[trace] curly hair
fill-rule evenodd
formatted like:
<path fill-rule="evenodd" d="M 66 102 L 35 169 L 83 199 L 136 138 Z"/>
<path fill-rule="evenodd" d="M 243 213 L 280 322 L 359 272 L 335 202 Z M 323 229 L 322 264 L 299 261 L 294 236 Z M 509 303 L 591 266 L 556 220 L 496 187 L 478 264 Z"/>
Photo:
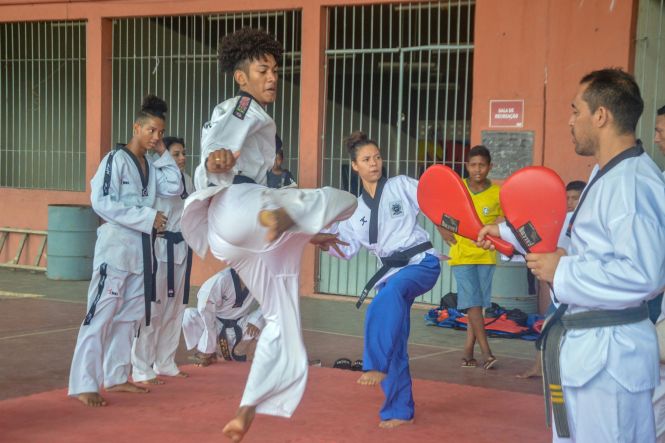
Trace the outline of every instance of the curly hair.
<path fill-rule="evenodd" d="M 250 61 L 260 59 L 268 55 L 272 55 L 275 59 L 277 65 L 281 65 L 283 49 L 281 43 L 275 40 L 273 36 L 260 29 L 247 28 L 243 28 L 231 34 L 225 36 L 221 39 L 218 54 L 218 58 L 222 72 L 226 72 L 231 73 L 238 69 L 243 69 L 243 64 Z"/>
<path fill-rule="evenodd" d="M 136 121 L 143 121 L 149 118 L 156 117 L 165 120 L 165 115 L 168 111 L 168 107 L 165 101 L 156 96 L 152 94 L 148 94 L 143 100 L 141 108 L 136 117 Z"/>

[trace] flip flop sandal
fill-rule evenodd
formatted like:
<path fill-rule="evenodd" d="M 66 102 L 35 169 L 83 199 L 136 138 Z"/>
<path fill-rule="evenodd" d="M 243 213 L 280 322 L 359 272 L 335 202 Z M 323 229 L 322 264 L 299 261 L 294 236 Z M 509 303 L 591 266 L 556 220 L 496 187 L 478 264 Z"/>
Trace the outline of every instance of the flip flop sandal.
<path fill-rule="evenodd" d="M 478 365 L 478 363 L 476 359 L 472 358 L 470 359 L 462 358 L 462 363 L 461 367 L 464 368 L 476 368 Z"/>
<path fill-rule="evenodd" d="M 493 368 L 498 361 L 494 356 L 490 356 L 483 364 L 483 369 L 488 370 Z"/>
<path fill-rule="evenodd" d="M 346 370 L 351 370 L 352 366 L 352 363 L 350 359 L 346 358 L 340 358 L 335 361 L 333 367 L 334 368 Z"/>
<path fill-rule="evenodd" d="M 216 361 L 216 356 L 212 355 L 210 356 L 206 356 L 201 353 L 197 353 L 194 355 L 189 357 L 189 360 L 194 362 L 197 365 L 201 367 L 206 367 L 210 365 Z"/>
<path fill-rule="evenodd" d="M 350 369 L 353 371 L 362 371 L 363 369 L 363 362 L 360 358 L 359 360 L 354 361 Z"/>

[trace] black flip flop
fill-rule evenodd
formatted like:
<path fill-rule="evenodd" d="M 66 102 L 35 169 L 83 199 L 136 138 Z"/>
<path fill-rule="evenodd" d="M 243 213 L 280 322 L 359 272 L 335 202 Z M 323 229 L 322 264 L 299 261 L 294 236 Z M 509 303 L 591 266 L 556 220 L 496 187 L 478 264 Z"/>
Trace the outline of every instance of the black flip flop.
<path fill-rule="evenodd" d="M 354 361 L 350 369 L 353 371 L 362 371 L 363 369 L 363 362 L 360 358 L 359 360 Z"/>
<path fill-rule="evenodd" d="M 346 358 L 338 358 L 334 363 L 333 368 L 347 370 L 351 370 L 352 366 L 352 363 L 350 359 Z"/>

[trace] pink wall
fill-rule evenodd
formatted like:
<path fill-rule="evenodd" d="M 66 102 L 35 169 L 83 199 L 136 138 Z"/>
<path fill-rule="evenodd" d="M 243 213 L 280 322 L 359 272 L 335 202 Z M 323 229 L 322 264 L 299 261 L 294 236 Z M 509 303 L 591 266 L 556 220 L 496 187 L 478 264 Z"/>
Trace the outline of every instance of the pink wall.
<path fill-rule="evenodd" d="M 565 181 L 587 178 L 593 163 L 591 159 L 577 156 L 574 152 L 567 121 L 570 115 L 570 104 L 582 76 L 592 70 L 612 66 L 632 68 L 635 5 L 630 1 L 526 0 L 478 0 L 476 9 L 472 133 L 472 141 L 477 144 L 481 138 L 481 130 L 488 129 L 489 99 L 525 99 L 524 130 L 535 131 L 534 152 L 534 164 L 542 164 L 556 170 Z"/>
<path fill-rule="evenodd" d="M 476 144 L 480 139 L 480 130 L 487 129 L 489 99 L 525 99 L 525 130 L 535 131 L 534 163 L 550 166 L 559 172 L 565 181 L 587 177 L 591 162 L 574 154 L 567 126 L 570 103 L 580 77 L 590 70 L 608 66 L 631 67 L 636 1 L 588 0 L 476 0 L 476 6 L 472 127 L 472 139 Z M 304 187 L 314 187 L 320 184 L 321 145 L 321 115 L 323 108 L 323 50 L 325 43 L 325 6 L 377 3 L 371 0 L 246 0 L 242 2 L 221 2 L 217 0 L 162 1 L 154 0 L 96 0 L 56 1 L 0 0 L 0 21 L 87 19 L 87 66 L 86 76 L 87 148 L 86 183 L 90 179 L 108 148 L 105 141 L 110 139 L 111 109 L 110 49 L 111 17 L 193 14 L 197 13 L 293 9 L 302 9 L 303 19 L 302 63 L 302 98 L 300 132 L 300 184 Z M 0 201 L 4 210 L 0 214 L 0 226 L 47 229 L 47 205 L 53 203 L 89 204 L 89 193 L 23 190 L 0 188 Z M 303 258 L 301 288 L 303 295 L 314 292 L 317 254 L 309 247 Z M 195 260 L 193 282 L 198 285 L 219 269 L 221 265 L 209 256 L 204 262 Z"/>

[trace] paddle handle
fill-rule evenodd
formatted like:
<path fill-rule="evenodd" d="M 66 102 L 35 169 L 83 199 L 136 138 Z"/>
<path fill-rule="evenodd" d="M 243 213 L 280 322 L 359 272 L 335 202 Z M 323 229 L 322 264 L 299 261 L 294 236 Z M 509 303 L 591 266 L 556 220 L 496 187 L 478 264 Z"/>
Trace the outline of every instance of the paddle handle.
<path fill-rule="evenodd" d="M 487 235 L 486 238 L 488 240 L 494 245 L 497 251 L 506 256 L 510 257 L 514 255 L 514 247 L 508 242 L 499 238 Z"/>

